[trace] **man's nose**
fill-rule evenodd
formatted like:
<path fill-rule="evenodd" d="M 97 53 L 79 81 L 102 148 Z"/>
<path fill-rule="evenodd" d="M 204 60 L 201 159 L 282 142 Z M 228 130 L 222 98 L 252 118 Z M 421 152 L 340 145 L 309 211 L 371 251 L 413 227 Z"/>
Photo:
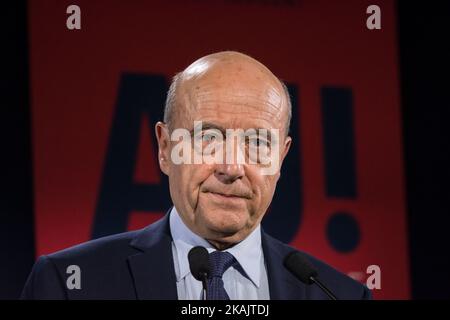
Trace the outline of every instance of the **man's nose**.
<path fill-rule="evenodd" d="M 215 175 L 217 179 L 223 183 L 228 184 L 232 183 L 237 180 L 242 178 L 245 174 L 244 169 L 244 164 L 235 163 L 233 164 L 221 164 L 216 166 Z"/>
<path fill-rule="evenodd" d="M 237 142 L 233 136 L 232 140 L 228 141 L 224 146 L 224 162 L 216 165 L 215 176 L 216 174 L 217 179 L 223 183 L 228 184 L 232 183 L 236 180 L 241 179 L 245 175 L 244 162 L 245 162 L 244 155 L 242 148 L 243 147 L 239 142 L 239 138 Z"/>

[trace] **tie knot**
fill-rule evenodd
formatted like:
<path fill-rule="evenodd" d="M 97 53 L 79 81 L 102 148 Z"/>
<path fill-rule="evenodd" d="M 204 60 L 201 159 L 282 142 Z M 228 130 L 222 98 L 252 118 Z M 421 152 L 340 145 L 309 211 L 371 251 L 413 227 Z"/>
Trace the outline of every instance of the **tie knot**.
<path fill-rule="evenodd" d="M 230 267 L 236 263 L 237 263 L 237 261 L 233 255 L 228 252 L 217 251 L 213 251 L 215 252 L 210 253 L 209 258 L 211 266 L 211 271 L 210 278 L 215 277 L 223 278 L 222 277 L 224 272 Z"/>

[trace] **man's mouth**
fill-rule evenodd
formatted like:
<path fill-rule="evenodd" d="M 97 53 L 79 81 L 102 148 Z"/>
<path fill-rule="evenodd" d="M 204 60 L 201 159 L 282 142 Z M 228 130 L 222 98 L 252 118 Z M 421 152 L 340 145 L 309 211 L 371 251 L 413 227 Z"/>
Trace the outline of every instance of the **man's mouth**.
<path fill-rule="evenodd" d="M 210 196 L 213 202 L 219 202 L 231 204 L 242 204 L 243 202 L 246 198 L 239 195 L 223 193 L 213 192 L 207 192 Z"/>
<path fill-rule="evenodd" d="M 221 196 L 229 198 L 244 198 L 243 196 L 232 194 L 219 193 L 215 192 L 210 192 L 210 193 Z"/>

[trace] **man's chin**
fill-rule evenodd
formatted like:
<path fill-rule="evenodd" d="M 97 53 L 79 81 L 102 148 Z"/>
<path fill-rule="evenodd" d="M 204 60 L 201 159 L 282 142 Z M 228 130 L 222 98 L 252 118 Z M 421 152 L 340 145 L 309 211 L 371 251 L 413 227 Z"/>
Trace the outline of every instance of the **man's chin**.
<path fill-rule="evenodd" d="M 238 231 L 236 232 L 211 232 L 209 237 L 205 237 L 206 240 L 219 250 L 223 250 L 227 248 L 231 247 L 235 245 L 243 240 L 242 233 Z"/>
<path fill-rule="evenodd" d="M 217 240 L 221 239 L 226 240 L 226 239 L 230 239 L 237 235 L 238 234 L 242 233 L 242 232 L 245 227 L 245 223 L 235 223 L 231 224 L 227 223 L 229 224 L 223 224 L 219 225 L 215 224 L 208 224 L 207 227 L 209 237 L 206 238 L 217 239 Z"/>

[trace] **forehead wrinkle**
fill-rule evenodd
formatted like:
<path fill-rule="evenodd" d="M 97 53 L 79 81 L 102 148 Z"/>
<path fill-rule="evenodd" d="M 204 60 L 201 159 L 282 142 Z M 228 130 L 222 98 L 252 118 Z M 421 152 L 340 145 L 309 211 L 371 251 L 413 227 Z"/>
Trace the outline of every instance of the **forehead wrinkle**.
<path fill-rule="evenodd" d="M 237 123 L 243 120 L 240 118 L 234 118 L 230 121 L 225 124 L 220 119 L 205 117 L 201 122 L 212 124 L 218 128 L 229 129 L 235 129 L 233 130 L 241 129 L 245 130 L 250 129 L 256 129 L 254 130 L 264 129 L 268 130 L 273 129 L 280 129 L 278 128 L 274 128 L 268 120 L 261 119 L 261 123 L 258 123 L 251 121 L 255 119 L 243 119 L 250 121 L 247 123 Z"/>
<path fill-rule="evenodd" d="M 262 94 L 259 90 L 255 89 L 246 89 L 245 91 L 237 90 L 230 93 L 216 92 L 207 91 L 195 92 L 192 94 L 193 98 L 200 99 L 204 99 L 205 96 L 207 100 L 211 96 L 217 97 L 218 96 L 234 97 L 238 99 L 241 98 L 250 98 L 260 100 L 268 103 L 274 106 L 281 107 L 281 103 L 282 101 L 281 97 L 275 90 Z"/>
<path fill-rule="evenodd" d="M 256 89 L 248 89 L 243 92 L 235 92 L 223 94 L 223 92 L 216 93 L 209 91 L 194 92 L 192 95 L 192 100 L 195 100 L 197 106 L 201 105 L 216 104 L 235 104 L 247 106 L 252 106 L 260 112 L 271 112 L 266 110 L 261 106 L 268 107 L 273 110 L 274 115 L 280 118 L 283 105 L 283 101 L 280 95 L 274 90 L 261 97 L 260 91 Z M 270 99 L 266 99 L 268 95 Z"/>
<path fill-rule="evenodd" d="M 254 100 L 266 104 L 269 108 L 262 108 L 259 103 L 254 104 L 249 102 L 243 103 L 232 99 L 230 100 L 220 100 L 212 94 L 199 93 L 200 96 L 213 97 L 210 99 L 196 99 L 195 94 L 191 91 L 186 90 L 183 94 L 179 96 L 182 100 L 180 104 L 183 105 L 180 110 L 178 118 L 180 119 L 179 126 L 182 127 L 190 128 L 194 121 L 210 119 L 214 122 L 218 120 L 216 115 L 226 113 L 233 115 L 233 119 L 230 124 L 225 124 L 225 126 L 232 124 L 239 120 L 239 116 L 233 110 L 219 106 L 228 104 L 235 105 L 240 105 L 244 108 L 248 108 L 257 111 L 257 117 L 264 122 L 264 126 L 269 129 L 271 128 L 280 129 L 284 126 L 284 122 L 277 124 L 273 122 L 273 120 L 282 121 L 284 113 L 281 105 L 277 106 L 267 102 L 265 99 L 255 98 Z M 199 119 L 196 114 L 201 110 L 206 113 Z M 243 126 L 246 127 L 255 127 L 253 126 Z M 209 115 L 211 114 L 215 115 L 212 117 Z M 257 127 L 261 127 L 261 125 L 257 125 Z"/>
<path fill-rule="evenodd" d="M 276 113 L 280 112 L 282 107 L 281 104 L 275 104 L 271 102 L 266 100 L 266 99 L 255 96 L 241 95 L 230 95 L 221 99 L 222 98 L 211 95 L 214 97 L 207 96 L 205 95 L 206 98 L 200 99 L 197 102 L 198 107 L 202 105 L 219 104 L 223 103 L 225 104 L 248 105 L 260 109 L 261 112 L 266 111 L 262 106 L 267 107 L 273 108 Z"/>
<path fill-rule="evenodd" d="M 236 101 L 214 100 L 209 100 L 209 101 L 201 104 L 197 106 L 196 110 L 200 110 L 209 111 L 212 113 L 230 113 L 236 116 L 240 116 L 233 111 L 227 109 L 223 107 L 221 108 L 217 108 L 218 105 L 228 105 L 226 104 L 235 105 L 239 105 L 245 108 L 249 108 L 258 111 L 258 116 L 263 114 L 268 116 L 265 118 L 271 119 L 275 118 L 279 121 L 282 117 L 282 113 L 280 108 L 271 105 L 270 107 L 276 111 L 272 113 L 270 110 L 262 109 L 259 104 L 256 105 L 248 103 L 236 103 Z"/>
<path fill-rule="evenodd" d="M 201 119 L 195 119 L 195 121 L 202 121 L 212 123 L 216 123 L 220 125 L 225 128 L 234 128 L 238 127 L 247 129 L 252 128 L 280 129 L 284 125 L 281 123 L 277 125 L 273 121 L 273 115 L 271 114 L 259 115 L 258 118 L 254 117 L 242 117 L 231 111 L 225 111 L 233 116 L 225 123 L 221 116 L 217 114 L 217 110 L 214 108 L 207 108 L 211 112 L 206 112 L 203 114 Z M 241 125 L 237 125 L 238 122 Z"/>

